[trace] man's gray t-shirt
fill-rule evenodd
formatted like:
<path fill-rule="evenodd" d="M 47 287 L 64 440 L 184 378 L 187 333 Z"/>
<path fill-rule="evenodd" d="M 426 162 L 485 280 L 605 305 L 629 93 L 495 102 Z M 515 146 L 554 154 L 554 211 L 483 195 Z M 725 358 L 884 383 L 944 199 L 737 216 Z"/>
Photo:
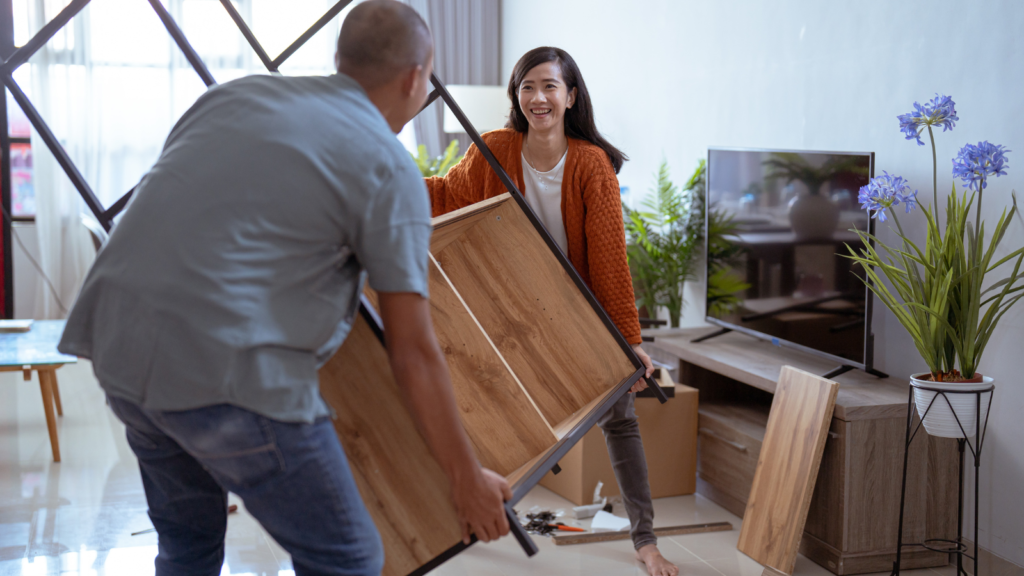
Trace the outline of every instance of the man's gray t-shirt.
<path fill-rule="evenodd" d="M 69 318 L 59 350 L 92 359 L 97 378 L 106 392 L 156 410 L 184 410 L 226 402 L 283 421 L 311 421 L 330 412 L 319 395 L 317 370 L 340 346 L 354 323 L 365 268 L 372 288 L 384 292 L 415 292 L 427 296 L 428 247 L 431 232 L 429 199 L 419 171 L 362 88 L 346 75 L 323 77 L 250 76 L 216 87 L 205 93 L 174 127 L 156 164 L 141 182 L 129 206 L 91 269 Z"/>

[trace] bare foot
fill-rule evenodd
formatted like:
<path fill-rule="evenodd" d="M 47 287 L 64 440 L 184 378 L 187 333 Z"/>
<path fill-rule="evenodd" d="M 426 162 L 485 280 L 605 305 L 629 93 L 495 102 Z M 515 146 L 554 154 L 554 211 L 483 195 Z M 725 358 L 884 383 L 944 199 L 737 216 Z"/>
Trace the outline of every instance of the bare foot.
<path fill-rule="evenodd" d="M 645 563 L 648 572 L 650 576 L 677 576 L 679 572 L 679 568 L 667 560 L 661 553 L 656 544 L 650 544 L 640 548 L 636 553 L 637 559 Z"/>

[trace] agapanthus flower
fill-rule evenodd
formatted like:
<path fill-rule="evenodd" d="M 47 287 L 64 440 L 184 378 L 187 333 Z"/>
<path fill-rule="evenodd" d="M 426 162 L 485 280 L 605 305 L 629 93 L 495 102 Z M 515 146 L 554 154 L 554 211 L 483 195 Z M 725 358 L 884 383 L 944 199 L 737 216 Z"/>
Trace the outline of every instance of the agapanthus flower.
<path fill-rule="evenodd" d="M 944 131 L 951 130 L 958 119 L 955 108 L 955 104 L 950 96 L 941 96 L 937 94 L 935 98 L 923 105 L 915 101 L 914 105 L 915 111 L 897 116 L 900 123 L 900 130 L 905 133 L 907 140 L 916 139 L 918 145 L 925 145 L 920 136 L 926 126 L 942 126 Z"/>
<path fill-rule="evenodd" d="M 883 175 L 873 178 L 867 185 L 860 188 L 858 198 L 862 208 L 874 211 L 874 216 L 881 221 L 887 221 L 885 210 L 893 208 L 901 203 L 905 204 L 907 213 L 917 205 L 916 190 L 912 192 L 906 180 L 900 176 L 890 175 L 883 170 Z"/>
<path fill-rule="evenodd" d="M 976 145 L 966 144 L 953 160 L 953 176 L 961 179 L 966 186 L 975 191 L 986 188 L 988 176 L 1000 176 L 1006 174 L 1007 160 L 1004 153 L 1011 152 L 1001 145 L 994 145 L 984 140 Z"/>

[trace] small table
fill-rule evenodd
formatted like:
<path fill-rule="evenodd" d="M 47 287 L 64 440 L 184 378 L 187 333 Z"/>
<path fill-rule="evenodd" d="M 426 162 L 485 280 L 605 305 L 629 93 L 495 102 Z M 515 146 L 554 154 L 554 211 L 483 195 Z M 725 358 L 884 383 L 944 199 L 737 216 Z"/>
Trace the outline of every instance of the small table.
<path fill-rule="evenodd" d="M 57 346 L 64 329 L 65 321 L 61 320 L 34 321 L 30 331 L 21 333 L 0 333 L 0 372 L 23 371 L 25 381 L 29 381 L 33 370 L 38 373 L 44 408 L 54 462 L 60 462 L 60 455 L 54 407 L 58 416 L 63 415 L 59 390 L 55 371 L 65 364 L 78 362 L 76 357 L 62 354 L 57 351 Z"/>

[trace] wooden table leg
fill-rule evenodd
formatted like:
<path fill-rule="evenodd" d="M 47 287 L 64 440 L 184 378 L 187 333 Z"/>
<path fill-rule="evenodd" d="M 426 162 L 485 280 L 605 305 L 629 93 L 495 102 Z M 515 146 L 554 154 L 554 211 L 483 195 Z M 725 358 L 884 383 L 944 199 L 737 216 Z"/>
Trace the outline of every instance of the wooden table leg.
<path fill-rule="evenodd" d="M 55 371 L 49 371 L 50 377 L 50 382 L 54 399 L 56 410 L 58 416 L 63 416 L 62 405 L 58 382 Z"/>
<path fill-rule="evenodd" d="M 57 434 L 56 419 L 54 412 L 54 405 L 53 388 L 52 383 L 55 378 L 52 370 L 39 370 L 38 372 L 42 394 L 45 413 L 54 462 L 60 462 L 60 454 Z"/>

